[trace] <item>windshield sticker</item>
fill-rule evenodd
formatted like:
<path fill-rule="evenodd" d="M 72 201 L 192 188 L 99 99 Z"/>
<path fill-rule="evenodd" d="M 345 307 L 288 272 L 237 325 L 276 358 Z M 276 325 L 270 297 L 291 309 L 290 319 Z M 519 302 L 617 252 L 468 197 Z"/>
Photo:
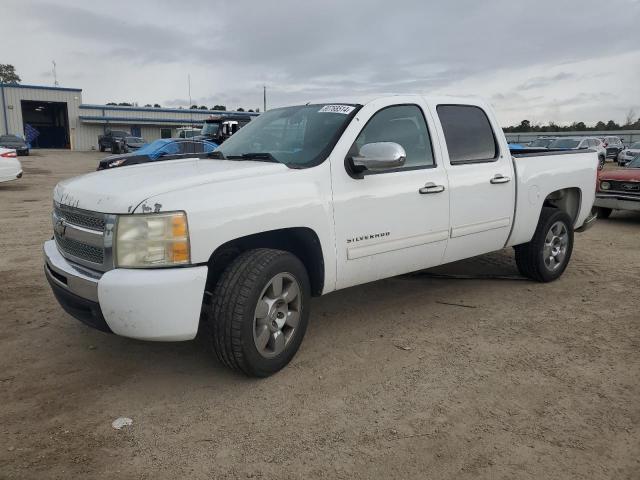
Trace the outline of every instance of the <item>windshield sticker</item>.
<path fill-rule="evenodd" d="M 326 105 L 320 109 L 318 113 L 338 113 L 347 115 L 351 113 L 355 108 L 354 106 L 344 105 Z"/>

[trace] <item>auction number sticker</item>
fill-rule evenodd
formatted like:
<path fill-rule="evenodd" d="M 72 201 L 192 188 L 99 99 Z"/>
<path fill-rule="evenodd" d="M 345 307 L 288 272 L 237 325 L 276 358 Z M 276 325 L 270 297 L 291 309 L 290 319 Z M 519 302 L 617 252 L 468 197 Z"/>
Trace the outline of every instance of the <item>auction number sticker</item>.
<path fill-rule="evenodd" d="M 326 105 L 320 109 L 318 113 L 331 113 L 350 114 L 355 108 L 354 106 L 344 105 Z"/>

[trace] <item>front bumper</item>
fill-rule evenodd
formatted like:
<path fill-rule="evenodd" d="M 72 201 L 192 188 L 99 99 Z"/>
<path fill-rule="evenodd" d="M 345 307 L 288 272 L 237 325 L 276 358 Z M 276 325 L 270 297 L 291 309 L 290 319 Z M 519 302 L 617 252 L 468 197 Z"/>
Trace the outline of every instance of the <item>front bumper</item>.
<path fill-rule="evenodd" d="M 615 210 L 623 210 L 640 211 L 640 195 L 611 194 L 597 193 L 595 201 L 593 205 L 597 207 L 608 208 Z"/>
<path fill-rule="evenodd" d="M 159 341 L 176 341 L 193 339 L 197 334 L 204 289 L 208 270 L 206 266 L 157 269 L 116 269 L 101 273 L 86 269 L 70 262 L 60 254 L 53 239 L 44 243 L 45 274 L 57 299 L 65 311 L 84 323 L 100 330 L 131 338 Z"/>

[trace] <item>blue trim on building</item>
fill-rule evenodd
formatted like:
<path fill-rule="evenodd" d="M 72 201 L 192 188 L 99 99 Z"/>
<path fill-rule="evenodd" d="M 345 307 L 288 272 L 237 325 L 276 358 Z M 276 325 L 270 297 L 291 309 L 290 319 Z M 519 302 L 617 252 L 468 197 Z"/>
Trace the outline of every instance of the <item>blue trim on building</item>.
<path fill-rule="evenodd" d="M 142 118 L 115 117 L 101 116 L 79 116 L 78 118 L 82 121 L 94 121 L 115 122 L 113 123 L 121 122 L 126 124 L 137 123 L 164 123 L 182 125 L 186 125 L 190 123 L 202 123 L 204 119 L 193 119 L 193 122 L 189 119 L 164 119 Z"/>
<path fill-rule="evenodd" d="M 34 85 L 16 84 L 9 84 L 5 83 L 0 85 L 3 87 L 8 88 L 20 88 L 35 89 L 46 90 L 63 91 L 82 92 L 82 89 L 78 88 L 57 87 L 43 86 Z"/>
<path fill-rule="evenodd" d="M 102 110 L 136 111 L 141 112 L 158 112 L 177 113 L 201 115 L 224 114 L 234 114 L 252 116 L 256 116 L 260 114 L 257 112 L 242 112 L 232 111 L 210 110 L 188 109 L 175 109 L 165 108 L 143 107 L 132 107 L 108 105 L 84 104 L 79 105 L 79 109 Z"/>

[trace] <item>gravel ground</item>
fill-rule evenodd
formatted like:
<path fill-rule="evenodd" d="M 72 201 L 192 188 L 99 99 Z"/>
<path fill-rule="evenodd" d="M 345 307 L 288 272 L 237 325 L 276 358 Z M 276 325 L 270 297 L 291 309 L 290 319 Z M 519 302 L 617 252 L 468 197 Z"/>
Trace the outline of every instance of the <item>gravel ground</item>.
<path fill-rule="evenodd" d="M 313 300 L 310 326 L 300 351 L 285 371 L 265 380 L 248 379 L 222 368 L 199 342 L 145 343 L 92 331 L 63 312 L 54 299 L 42 273 L 41 244 L 50 237 L 51 188 L 61 179 L 95 169 L 100 153 L 40 151 L 23 160 L 25 175 L 21 180 L 0 184 L 0 478 L 149 478 L 398 478 L 443 479 L 512 478 L 640 479 L 640 214 L 616 213 L 577 238 L 573 258 L 564 276 L 553 284 L 537 284 L 518 278 L 510 249 L 425 272 L 355 287 Z M 115 431 L 110 424 L 119 416 L 131 417 L 133 425 Z M 437 278 L 432 274 L 489 275 L 486 279 Z"/>

